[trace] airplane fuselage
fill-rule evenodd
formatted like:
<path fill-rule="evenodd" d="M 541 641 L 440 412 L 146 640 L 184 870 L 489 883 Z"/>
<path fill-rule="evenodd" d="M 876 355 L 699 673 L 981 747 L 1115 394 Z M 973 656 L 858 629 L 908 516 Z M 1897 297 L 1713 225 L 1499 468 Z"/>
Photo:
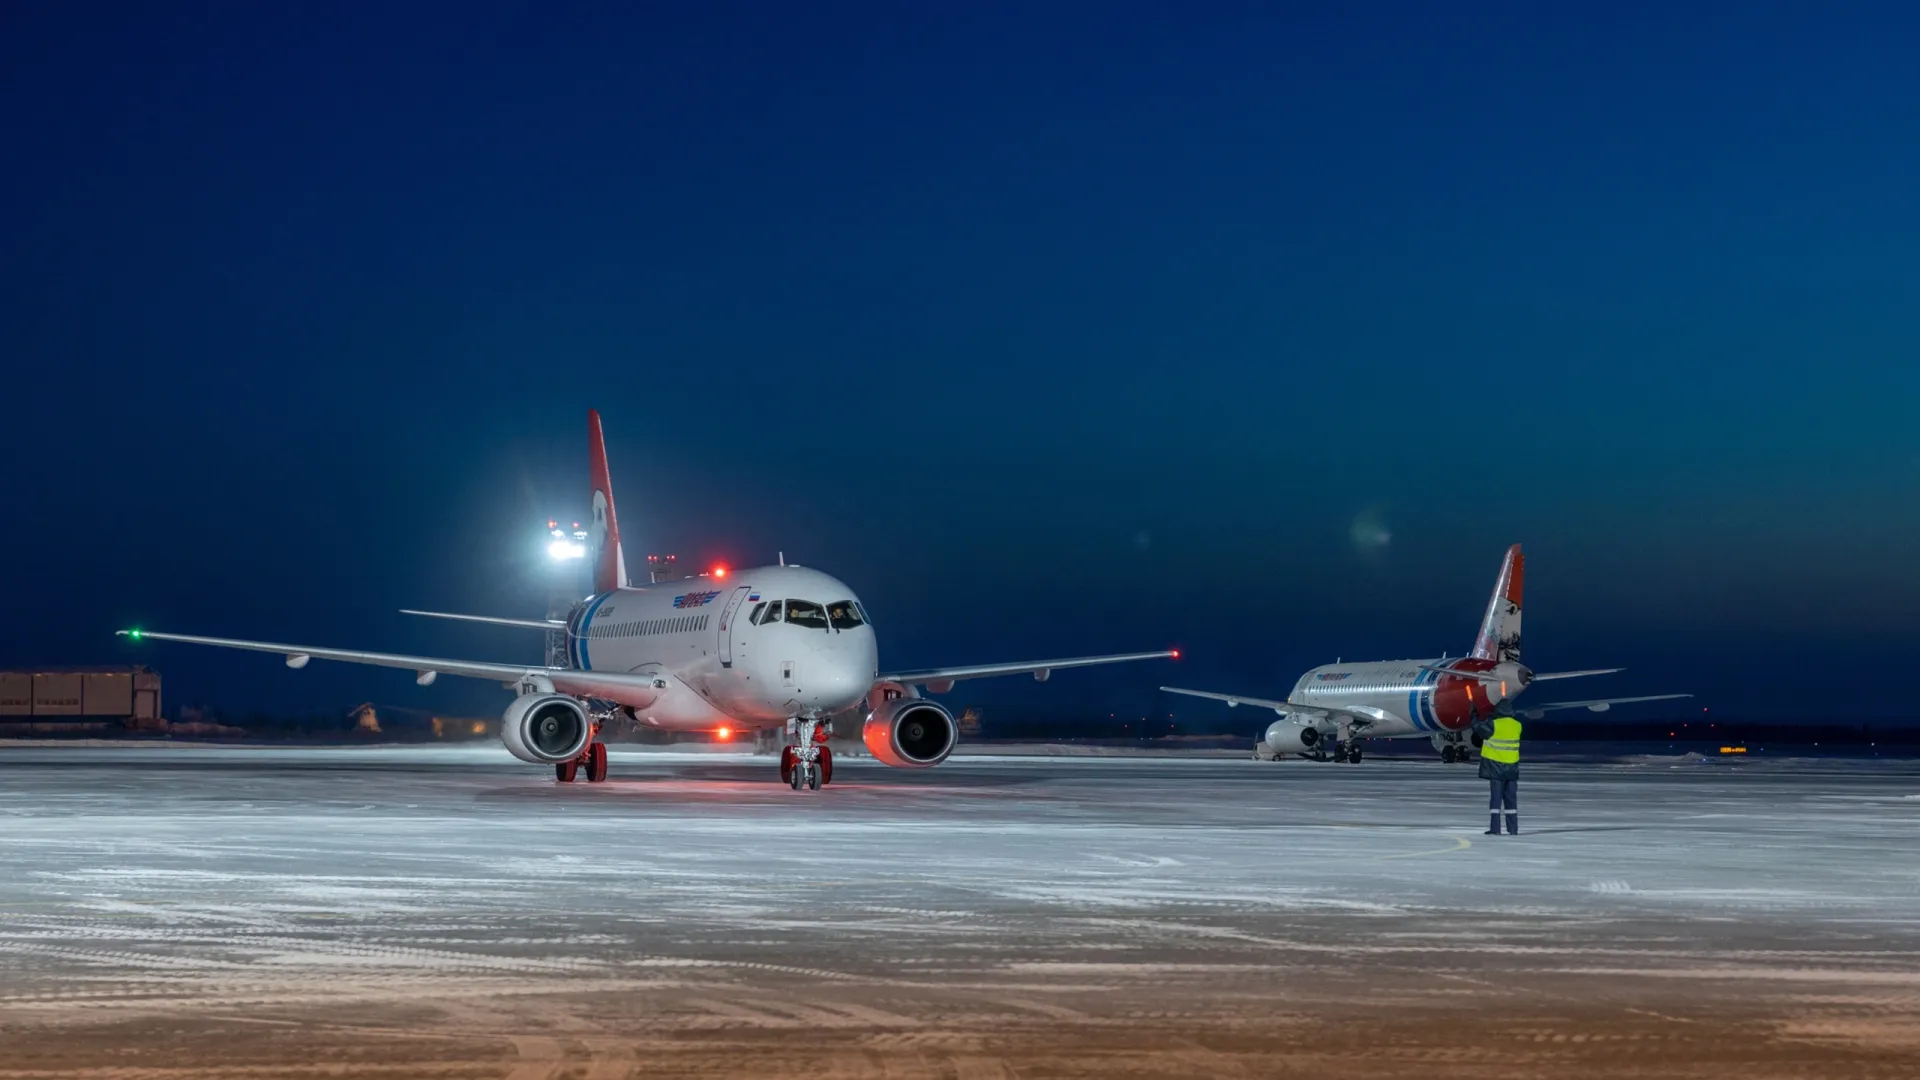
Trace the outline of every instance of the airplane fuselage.
<path fill-rule="evenodd" d="M 1301 677 L 1287 697 L 1287 705 L 1355 716 L 1355 732 L 1370 738 L 1407 738 L 1466 731 L 1476 715 L 1487 716 L 1494 701 L 1510 700 L 1522 690 L 1524 669 L 1513 663 L 1502 665 L 1490 659 L 1457 658 L 1330 664 L 1311 669 Z M 1506 683 L 1444 673 L 1454 671 L 1508 675 Z M 1510 674 L 1499 670 L 1503 666 L 1514 669 Z"/>
<path fill-rule="evenodd" d="M 866 698 L 879 675 L 875 631 L 853 591 L 834 577 L 802 566 L 769 566 L 603 593 L 578 606 L 567 627 L 569 664 L 577 669 L 660 676 L 668 687 L 648 701 L 628 701 L 641 724 L 670 730 L 707 730 L 729 722 L 750 728 L 778 725 L 793 717 L 826 718 L 852 709 Z"/>

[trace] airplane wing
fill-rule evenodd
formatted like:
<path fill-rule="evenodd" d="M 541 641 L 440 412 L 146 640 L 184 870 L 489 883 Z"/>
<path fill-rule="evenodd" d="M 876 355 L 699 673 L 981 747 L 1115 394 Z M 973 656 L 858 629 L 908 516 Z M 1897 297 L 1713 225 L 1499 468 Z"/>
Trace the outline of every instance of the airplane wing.
<path fill-rule="evenodd" d="M 1307 706 L 1292 704 L 1286 701 L 1163 686 L 1162 691 L 1177 694 L 1222 701 L 1232 708 L 1242 704 L 1269 709 L 1280 715 L 1297 718 L 1319 718 L 1337 722 L 1344 717 L 1347 723 L 1358 731 L 1395 719 L 1389 712 L 1372 706 L 1354 705 L 1337 707 Z"/>
<path fill-rule="evenodd" d="M 625 705 L 646 706 L 665 686 L 650 675 L 496 663 L 325 648 L 270 642 L 185 635 L 125 629 L 117 634 L 132 641 L 161 640 L 286 655 L 288 666 L 303 667 L 313 658 L 413 670 L 422 686 L 443 674 L 500 682 L 511 686 L 528 677 L 545 677 L 559 693 L 613 700 Z"/>
<path fill-rule="evenodd" d="M 943 668 L 899 673 L 881 674 L 878 680 L 912 684 L 924 684 L 930 692 L 941 693 L 949 690 L 956 680 L 1017 674 L 1032 674 L 1038 681 L 1045 681 L 1054 670 L 1164 658 L 1178 658 L 1178 650 L 1161 651 L 1073 658 L 1054 660 Z"/>
<path fill-rule="evenodd" d="M 1246 696 L 1164 686 L 1159 688 L 1165 692 L 1225 702 L 1230 707 L 1236 707 L 1242 704 L 1271 709 L 1277 712 L 1291 711 L 1294 707 L 1282 700 L 1277 700 Z"/>
<path fill-rule="evenodd" d="M 426 611 L 410 609 L 400 609 L 400 613 L 404 614 L 486 624 L 547 630 L 563 630 L 567 625 L 566 620 L 539 619 L 541 620 Z"/>
<path fill-rule="evenodd" d="M 1622 668 L 1610 668 L 1608 669 L 1592 669 L 1556 672 L 1533 672 L 1530 678 L 1530 682 L 1538 682 L 1616 673 L 1626 670 Z"/>
<path fill-rule="evenodd" d="M 1550 703 L 1522 706 L 1516 710 L 1527 719 L 1539 719 L 1545 712 L 1577 708 L 1584 708 L 1594 712 L 1607 712 L 1613 705 L 1642 702 L 1691 698 L 1692 694 L 1666 694 L 1656 695 Z"/>

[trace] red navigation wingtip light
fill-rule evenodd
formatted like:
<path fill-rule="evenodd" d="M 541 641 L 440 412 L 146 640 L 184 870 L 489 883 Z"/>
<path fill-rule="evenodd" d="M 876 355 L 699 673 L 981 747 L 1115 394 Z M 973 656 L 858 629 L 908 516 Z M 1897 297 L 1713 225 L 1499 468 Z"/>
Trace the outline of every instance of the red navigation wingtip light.
<path fill-rule="evenodd" d="M 1181 654 L 1179 649 L 1171 650 L 1171 658 L 1175 659 L 1179 659 Z"/>

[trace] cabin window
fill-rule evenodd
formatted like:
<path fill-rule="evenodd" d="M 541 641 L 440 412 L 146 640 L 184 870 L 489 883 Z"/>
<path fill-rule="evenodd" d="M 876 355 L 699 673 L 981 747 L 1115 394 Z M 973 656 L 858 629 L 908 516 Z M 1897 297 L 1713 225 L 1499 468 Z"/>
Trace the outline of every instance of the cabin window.
<path fill-rule="evenodd" d="M 832 628 L 836 630 L 847 630 L 860 626 L 864 622 L 852 601 L 845 600 L 827 605 L 827 615 Z"/>
<path fill-rule="evenodd" d="M 808 601 L 788 599 L 786 603 L 786 619 L 788 623 L 804 627 L 824 630 L 828 628 L 827 612 L 821 605 Z"/>

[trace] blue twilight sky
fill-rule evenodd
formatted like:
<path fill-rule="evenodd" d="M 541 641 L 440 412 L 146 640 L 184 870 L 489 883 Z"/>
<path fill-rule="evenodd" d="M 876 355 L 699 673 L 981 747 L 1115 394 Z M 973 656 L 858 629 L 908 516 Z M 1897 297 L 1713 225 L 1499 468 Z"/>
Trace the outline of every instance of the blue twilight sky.
<path fill-rule="evenodd" d="M 0 13 L 0 350 L 6 358 L 2 665 L 148 660 L 167 674 L 169 702 L 292 711 L 376 700 L 479 712 L 504 704 L 491 685 L 414 688 L 408 676 L 114 641 L 121 625 L 513 659 L 538 651 L 523 635 L 413 624 L 399 606 L 536 614 L 543 595 L 536 526 L 584 507 L 584 411 L 603 410 L 629 549 L 744 565 L 786 553 L 850 581 L 881 622 L 883 664 L 900 667 L 1181 645 L 1182 664 L 968 688 L 963 700 L 1026 716 L 1168 708 L 1158 682 L 1276 693 L 1312 663 L 1466 649 L 1504 546 L 1527 544 L 1527 658 L 1541 668 L 1631 665 L 1583 693 L 1697 690 L 1718 715 L 1914 715 L 1910 659 L 1920 640 L 1920 75 L 1920 21 L 1905 4 L 983 4 L 8 4 Z M 1859 663 L 1836 696 L 1820 665 Z"/>

